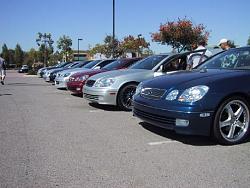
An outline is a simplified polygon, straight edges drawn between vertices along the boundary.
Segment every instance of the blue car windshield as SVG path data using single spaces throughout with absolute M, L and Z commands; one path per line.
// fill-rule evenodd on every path
M 102 60 L 95 60 L 91 62 L 82 67 L 83 68 L 91 69 L 93 67 Z
M 222 53 L 219 54 L 209 59 L 197 67 L 195 68 L 200 69 L 237 69 L 249 70 L 250 68 L 250 48 L 241 48 L 237 49 L 231 49 Z
M 147 58 L 141 60 L 137 62 L 128 69 L 142 69 L 151 70 L 161 61 L 168 56 L 166 55 L 153 55 L 155 56 L 150 56 Z

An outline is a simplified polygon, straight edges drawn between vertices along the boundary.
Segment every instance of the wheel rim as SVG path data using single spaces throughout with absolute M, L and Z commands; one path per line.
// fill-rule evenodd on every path
M 124 91 L 122 95 L 122 101 L 121 101 L 123 106 L 127 109 L 131 109 L 132 107 L 132 98 L 135 93 L 136 89 L 136 87 L 132 86 L 128 86 L 130 87 L 127 87 Z
M 219 123 L 220 132 L 224 139 L 231 142 L 236 142 L 240 140 L 246 133 L 248 129 L 249 123 L 249 111 L 247 105 L 243 102 L 239 100 L 233 100 L 226 104 L 220 114 Z

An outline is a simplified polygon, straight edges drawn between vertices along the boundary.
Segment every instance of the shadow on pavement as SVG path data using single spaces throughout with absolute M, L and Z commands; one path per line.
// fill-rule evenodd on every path
M 149 131 L 159 135 L 166 138 L 184 143 L 185 144 L 196 146 L 204 146 L 217 145 L 217 143 L 213 141 L 210 137 L 200 136 L 193 136 L 181 135 L 177 134 L 173 131 L 168 130 L 158 127 L 152 125 L 145 122 L 140 122 L 139 124 L 145 129 Z
M 25 83 L 8 83 L 4 85 L 17 86 L 48 86 L 50 85 L 44 84 L 39 84 Z
M 118 107 L 110 105 L 102 105 L 95 103 L 89 103 L 89 105 L 95 108 L 96 108 L 107 111 L 120 111 L 120 109 Z
M 13 94 L 5 93 L 7 94 L 0 94 L 0 96 L 8 96 Z
M 77 94 L 71 93 L 72 96 L 76 97 L 83 98 L 83 94 Z

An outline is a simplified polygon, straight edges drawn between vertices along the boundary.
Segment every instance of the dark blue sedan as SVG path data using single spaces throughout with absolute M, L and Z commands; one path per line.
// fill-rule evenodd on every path
M 177 133 L 183 134 L 213 136 L 220 144 L 237 144 L 243 142 L 249 134 L 250 104 L 250 47 L 243 47 L 241 48 L 231 49 L 221 53 L 209 59 L 192 71 L 182 71 L 145 81 L 138 85 L 136 92 L 133 98 L 133 114 L 144 121 L 153 125 L 173 130 Z

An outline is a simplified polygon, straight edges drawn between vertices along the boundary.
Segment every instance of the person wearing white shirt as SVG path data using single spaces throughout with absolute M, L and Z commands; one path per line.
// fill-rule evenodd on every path
M 211 52 L 205 48 L 206 42 L 204 40 L 200 40 L 198 44 L 198 47 L 193 51 L 204 50 L 206 51 L 202 52 L 198 52 L 190 54 L 187 58 L 187 69 L 190 70 L 195 67 L 199 64 L 204 61 L 209 57 L 212 56 L 212 52 Z
M 4 80 L 6 75 L 6 71 L 5 60 L 4 59 L 0 57 L 0 76 L 1 84 L 4 85 Z

